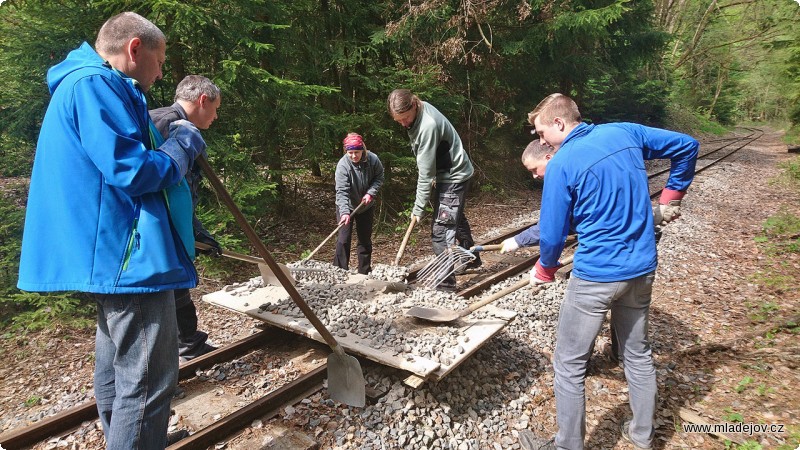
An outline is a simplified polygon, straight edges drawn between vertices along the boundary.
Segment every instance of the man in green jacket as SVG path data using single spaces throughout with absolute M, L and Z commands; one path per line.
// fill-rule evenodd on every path
M 412 212 L 412 220 L 419 222 L 432 190 L 435 191 L 434 216 L 432 227 L 432 245 L 434 253 L 438 255 L 457 243 L 464 248 L 472 247 L 474 243 L 468 219 L 464 213 L 465 197 L 469 183 L 474 171 L 470 160 L 455 129 L 446 117 L 430 104 L 422 101 L 408 89 L 396 89 L 389 94 L 387 102 L 388 109 L 393 119 L 407 129 L 418 168 L 418 177 L 415 203 Z M 451 274 L 439 284 L 439 290 L 454 291 L 456 284 L 455 274 Z M 482 263 L 479 256 L 466 267 L 470 268 L 479 267 Z

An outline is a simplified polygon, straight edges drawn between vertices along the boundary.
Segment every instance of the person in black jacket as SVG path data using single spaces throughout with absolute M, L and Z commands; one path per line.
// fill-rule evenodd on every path
M 356 133 L 349 133 L 343 141 L 344 154 L 338 163 L 335 171 L 336 209 L 337 222 L 342 225 L 338 235 L 333 265 L 348 270 L 352 235 L 353 222 L 355 222 L 358 239 L 358 273 L 367 275 L 371 270 L 372 243 L 371 238 L 374 213 L 373 202 L 384 180 L 384 168 L 377 155 L 368 151 L 361 136 Z M 357 214 L 352 214 L 361 202 L 365 204 Z
M 162 136 L 166 138 L 171 123 L 178 120 L 189 120 L 199 129 L 207 130 L 217 117 L 217 110 L 221 103 L 221 91 L 209 78 L 198 75 L 188 75 L 177 85 L 174 104 L 170 106 L 151 110 L 150 115 L 155 126 Z M 195 306 L 191 298 L 189 289 L 175 289 L 176 314 L 178 327 L 179 355 L 181 361 L 186 361 L 217 349 L 207 342 L 208 334 L 197 329 L 198 321 Z M 211 249 L 204 252 L 218 257 L 222 251 L 220 245 L 203 226 L 193 212 L 192 219 L 195 241 L 210 245 Z M 186 177 L 191 192 L 193 211 L 197 204 L 198 198 L 197 192 L 202 175 L 199 165 L 192 165 Z

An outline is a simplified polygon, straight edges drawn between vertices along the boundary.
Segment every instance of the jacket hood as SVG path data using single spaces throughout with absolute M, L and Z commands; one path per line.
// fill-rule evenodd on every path
M 55 91 L 59 84 L 70 74 L 79 69 L 90 67 L 109 70 L 109 68 L 104 66 L 104 61 L 96 51 L 85 41 L 80 47 L 70 52 L 65 60 L 49 69 L 47 76 L 48 87 L 51 94 Z

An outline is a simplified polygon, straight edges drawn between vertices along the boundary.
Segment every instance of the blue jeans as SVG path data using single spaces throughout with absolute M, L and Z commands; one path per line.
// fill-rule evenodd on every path
M 165 448 L 171 400 L 178 380 L 178 352 L 175 307 L 173 290 L 149 294 L 95 294 L 98 311 L 98 319 L 95 354 L 95 393 L 98 412 L 103 428 L 108 450 L 127 449 L 153 450 Z
M 606 314 L 610 310 L 619 347 L 629 388 L 630 404 L 633 414 L 629 430 L 631 440 L 644 447 L 651 445 L 654 435 L 654 417 L 657 391 L 655 371 L 648 334 L 649 311 L 654 276 L 652 272 L 633 279 L 606 283 L 586 281 L 574 276 L 570 279 L 560 311 L 554 357 L 554 388 L 556 400 L 558 431 L 554 440 L 558 449 L 583 449 L 585 436 L 585 382 L 587 365 L 593 346 Z

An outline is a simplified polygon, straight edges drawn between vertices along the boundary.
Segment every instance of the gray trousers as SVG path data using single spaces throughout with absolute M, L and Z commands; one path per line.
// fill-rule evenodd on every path
M 559 449 L 583 449 L 586 430 L 585 395 L 585 382 L 587 365 L 593 346 L 606 314 L 610 309 L 616 337 L 624 363 L 624 369 L 629 388 L 630 404 L 633 414 L 629 430 L 631 439 L 642 447 L 651 445 L 654 435 L 654 417 L 657 392 L 655 371 L 648 334 L 649 312 L 654 276 L 652 272 L 630 280 L 604 283 L 587 281 L 574 276 L 570 279 L 560 311 L 554 357 L 554 388 L 556 400 L 558 431 L 554 442 Z

